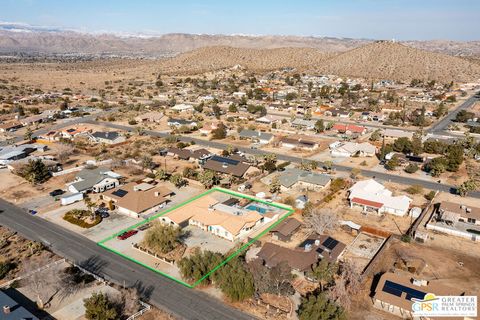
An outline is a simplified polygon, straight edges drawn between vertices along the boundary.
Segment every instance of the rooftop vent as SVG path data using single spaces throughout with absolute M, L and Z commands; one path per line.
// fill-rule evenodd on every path
M 11 311 L 10 306 L 6 305 L 5 306 L 4 304 L 3 309 L 4 314 L 9 314 Z

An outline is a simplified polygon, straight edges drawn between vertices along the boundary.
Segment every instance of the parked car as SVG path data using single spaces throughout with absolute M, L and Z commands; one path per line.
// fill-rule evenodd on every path
M 103 218 L 108 218 L 109 216 L 109 214 L 108 209 L 104 208 L 97 208 L 99 209 L 95 210 L 95 214 L 99 215 Z
M 29 210 L 29 213 L 32 215 L 36 215 L 37 213 L 37 211 L 35 210 Z
M 61 195 L 65 193 L 65 191 L 60 189 L 56 189 L 52 191 L 48 194 L 53 197 Z
M 139 227 L 138 228 L 139 231 L 143 231 L 148 229 L 152 226 L 150 225 L 152 224 L 149 223 L 145 224 Z
M 117 236 L 117 239 L 120 240 L 125 240 L 134 235 L 138 233 L 138 231 L 136 230 L 131 230 L 127 231 Z

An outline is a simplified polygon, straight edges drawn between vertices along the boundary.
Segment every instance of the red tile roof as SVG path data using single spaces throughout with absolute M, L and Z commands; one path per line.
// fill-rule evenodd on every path
M 356 133 L 362 133 L 365 131 L 365 127 L 353 125 L 351 124 L 346 124 L 336 123 L 332 128 L 332 130 L 335 130 L 343 133 L 348 131 Z
M 375 208 L 381 208 L 383 205 L 383 203 L 381 203 L 364 199 L 359 198 L 355 197 L 351 199 L 351 202 L 359 204 L 364 205 Z

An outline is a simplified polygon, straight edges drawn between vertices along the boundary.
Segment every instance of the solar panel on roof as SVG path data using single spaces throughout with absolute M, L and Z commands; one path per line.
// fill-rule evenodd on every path
M 121 197 L 125 196 L 128 192 L 122 189 L 117 189 L 119 190 L 114 191 L 112 194 L 118 197 Z
M 217 156 L 213 156 L 211 159 L 211 160 L 219 162 L 226 163 L 232 165 L 237 165 L 239 162 L 240 161 L 229 158 Z
M 336 240 L 330 237 L 328 237 L 323 243 L 322 245 L 328 249 L 331 250 L 333 250 L 339 242 Z
M 404 292 L 407 294 L 405 298 L 405 299 L 411 301 L 413 297 L 414 298 L 422 300 L 425 297 L 426 293 L 406 286 L 387 280 L 386 280 L 383 288 L 382 291 L 392 294 L 396 296 L 401 297 L 402 293 Z

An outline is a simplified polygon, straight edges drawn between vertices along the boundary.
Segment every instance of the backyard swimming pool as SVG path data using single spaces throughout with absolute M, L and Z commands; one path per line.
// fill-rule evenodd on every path
M 264 214 L 267 212 L 267 209 L 254 204 L 252 204 L 248 205 L 245 209 L 259 212 L 259 213 Z

